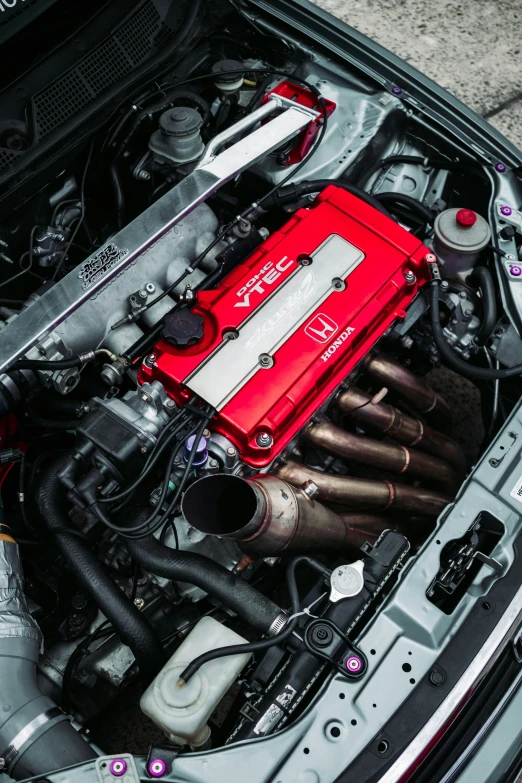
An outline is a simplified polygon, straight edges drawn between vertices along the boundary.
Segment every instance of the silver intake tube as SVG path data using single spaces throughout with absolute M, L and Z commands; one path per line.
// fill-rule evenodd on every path
M 234 540 L 242 552 L 253 557 L 275 556 L 287 551 L 350 550 L 359 546 L 360 533 L 357 529 L 361 523 L 366 524 L 368 519 L 343 518 L 314 499 L 317 489 L 311 481 L 303 488 L 297 489 L 274 475 L 257 475 L 248 479 L 222 474 L 214 474 L 200 479 L 190 486 L 185 493 L 182 505 L 184 515 L 189 524 L 203 532 Z
M 36 669 L 42 638 L 38 625 L 29 614 L 23 590 L 22 572 L 17 543 L 8 535 L 2 532 L 8 528 L 1 526 L 0 531 L 0 768 L 18 781 L 82 762 L 97 756 L 94 751 L 72 726 L 67 716 L 47 697 L 42 694 L 36 682 Z

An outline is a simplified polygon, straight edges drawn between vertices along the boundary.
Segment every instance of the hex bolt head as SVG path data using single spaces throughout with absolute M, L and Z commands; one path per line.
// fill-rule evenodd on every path
M 159 759 L 154 759 L 149 762 L 148 767 L 148 771 L 151 776 L 158 778 L 163 776 L 166 772 L 166 764 L 163 760 Z
M 414 284 L 416 281 L 416 277 L 414 273 L 410 270 L 409 270 L 404 273 L 404 277 L 407 284 L 410 285 Z
M 271 435 L 266 432 L 262 432 L 257 436 L 256 441 L 257 445 L 262 448 L 267 448 L 271 447 L 273 443 L 273 439 Z
M 208 429 L 204 429 L 202 436 L 207 439 L 210 438 L 211 434 L 209 430 Z
M 227 456 L 234 457 L 235 457 L 236 453 L 236 449 L 233 447 L 228 447 L 227 450 Z
M 134 604 L 140 611 L 144 608 L 145 604 L 145 602 L 143 598 L 138 597 L 134 599 Z
M 154 354 L 149 354 L 144 360 L 145 367 L 152 368 L 157 358 L 158 357 Z
M 272 358 L 269 354 L 263 353 L 265 354 L 260 354 L 259 359 L 258 357 L 259 365 L 263 368 L 271 368 L 274 364 L 275 363 L 273 357 Z

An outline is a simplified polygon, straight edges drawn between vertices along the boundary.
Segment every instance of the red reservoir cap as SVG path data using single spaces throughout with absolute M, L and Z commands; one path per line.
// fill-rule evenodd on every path
M 470 228 L 476 223 L 477 217 L 476 213 L 472 210 L 466 209 L 460 209 L 456 214 L 456 220 L 459 226 L 463 228 Z

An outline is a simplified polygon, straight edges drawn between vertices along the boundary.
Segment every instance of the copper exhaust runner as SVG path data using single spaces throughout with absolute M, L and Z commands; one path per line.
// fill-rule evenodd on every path
M 305 438 L 316 446 L 329 452 L 356 462 L 363 464 L 435 483 L 443 487 L 449 492 L 455 494 L 458 484 L 455 473 L 447 463 L 432 455 L 407 449 L 406 446 L 390 444 L 347 432 L 328 421 L 324 420 L 309 426 L 305 433 Z
M 464 478 L 467 469 L 465 457 L 459 445 L 420 420 L 403 413 L 396 408 L 384 402 L 372 403 L 370 394 L 353 387 L 341 393 L 337 400 L 338 406 L 358 421 L 373 428 L 377 431 L 387 435 L 402 444 L 414 447 L 420 451 L 433 454 L 451 465 L 460 481 Z
M 414 408 L 439 427 L 444 424 L 444 430 L 451 421 L 451 413 L 448 403 L 436 392 L 421 379 L 413 374 L 398 362 L 386 356 L 380 354 L 369 358 L 365 364 L 366 371 L 376 380 L 395 391 Z
M 342 517 L 319 503 L 311 496 L 317 489 L 310 486 L 304 489 L 297 489 L 276 476 L 262 475 L 247 479 L 224 474 L 217 474 L 201 478 L 186 490 L 182 503 L 182 510 L 188 524 L 205 533 L 233 539 L 245 554 L 257 557 L 275 556 L 289 550 L 308 551 L 332 549 L 341 551 L 359 547 L 368 537 L 372 538 L 390 526 L 386 519 L 370 514 L 347 514 Z M 370 531 L 370 536 L 363 536 L 366 530 Z
M 373 480 L 335 475 L 315 470 L 300 463 L 291 460 L 278 468 L 277 473 L 280 478 L 295 486 L 301 486 L 308 481 L 313 481 L 319 489 L 318 497 L 322 500 L 358 509 L 395 510 L 430 518 L 436 518 L 451 501 L 451 497 L 431 490 L 382 480 Z

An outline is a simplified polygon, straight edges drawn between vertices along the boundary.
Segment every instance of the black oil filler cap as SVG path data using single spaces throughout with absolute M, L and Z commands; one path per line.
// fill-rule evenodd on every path
M 197 344 L 202 339 L 204 332 L 204 322 L 203 317 L 187 309 L 181 309 L 176 312 L 166 316 L 164 326 L 162 332 L 162 337 L 168 342 L 176 347 L 183 348 Z

